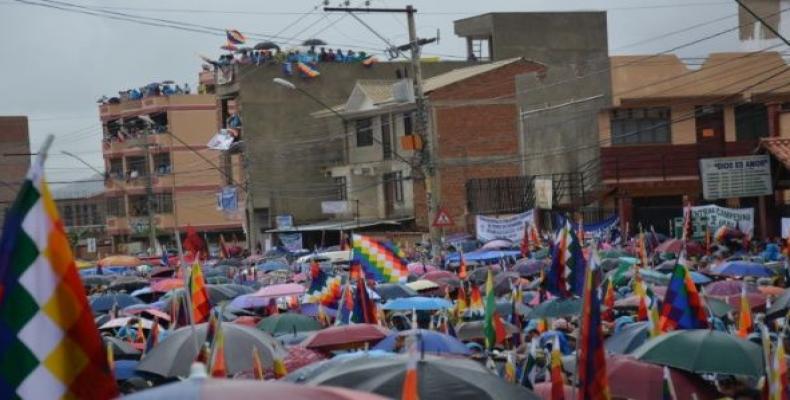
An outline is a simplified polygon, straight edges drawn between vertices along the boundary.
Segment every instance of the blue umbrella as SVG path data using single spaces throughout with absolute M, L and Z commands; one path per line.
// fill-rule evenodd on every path
M 728 261 L 719 266 L 714 268 L 713 272 L 721 275 L 732 276 L 742 276 L 765 277 L 770 277 L 774 276 L 774 272 L 770 269 L 761 264 L 757 263 L 739 260 L 740 261 Z
M 140 361 L 137 360 L 115 360 L 115 367 L 113 371 L 115 376 L 115 380 L 127 380 L 137 375 L 135 370 Z
M 452 307 L 452 304 L 447 300 L 440 298 L 417 296 L 419 297 L 401 298 L 391 300 L 384 304 L 382 308 L 383 310 L 394 311 L 425 310 L 431 310 L 448 309 Z
M 109 311 L 115 306 L 120 309 L 136 304 L 143 303 L 138 299 L 128 294 L 124 293 L 106 293 L 90 297 L 90 306 L 93 311 L 97 313 L 101 313 Z
M 383 350 L 393 352 L 403 352 L 395 350 L 406 350 L 404 349 L 396 349 L 396 341 L 398 337 L 419 336 L 419 349 L 423 350 L 430 353 L 442 353 L 449 354 L 466 355 L 470 354 L 470 350 L 459 340 L 449 335 L 434 331 L 421 329 L 412 330 L 397 332 L 386 337 L 373 348 L 375 350 Z
M 261 270 L 265 272 L 269 272 L 279 270 L 288 270 L 289 268 L 287 264 L 281 261 L 270 260 L 265 262 L 261 264 L 256 265 L 256 268 Z
M 266 297 L 253 296 L 253 295 L 248 294 L 239 296 L 233 299 L 229 305 L 234 308 L 244 309 L 265 307 L 270 304 L 270 298 Z
M 692 280 L 695 284 L 703 285 L 711 282 L 713 280 L 712 279 L 705 275 L 701 273 L 694 271 L 690 271 Z
M 496 250 L 480 250 L 464 254 L 464 260 L 468 262 L 495 262 L 503 259 L 520 257 L 520 251 Z M 456 263 L 460 262 L 460 253 L 450 254 L 447 261 L 451 263 Z

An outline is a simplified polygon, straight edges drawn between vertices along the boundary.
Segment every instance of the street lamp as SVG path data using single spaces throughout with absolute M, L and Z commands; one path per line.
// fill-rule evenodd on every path
M 297 86 L 293 83 L 287 80 L 280 78 L 273 78 L 273 83 L 289 90 L 294 90 L 299 92 L 312 99 L 312 100 L 331 112 L 345 123 L 349 121 L 345 117 L 336 110 L 328 105 L 324 102 L 307 91 Z
M 278 85 L 286 88 L 292 90 L 297 90 L 297 87 L 291 82 L 281 78 L 273 78 L 273 82 Z

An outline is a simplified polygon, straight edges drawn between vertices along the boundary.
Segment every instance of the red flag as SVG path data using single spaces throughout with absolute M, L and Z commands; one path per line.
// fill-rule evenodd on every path
M 464 280 L 467 278 L 467 269 L 464 256 L 462 250 L 460 253 L 460 263 L 459 267 L 458 274 L 459 279 Z
M 226 243 L 224 239 L 224 236 L 220 233 L 219 237 L 220 257 L 222 259 L 226 259 L 230 258 L 230 257 Z
M 551 353 L 551 368 L 550 372 L 551 382 L 551 400 L 565 400 L 564 393 L 564 381 L 562 369 L 562 365 L 559 340 L 555 335 Z

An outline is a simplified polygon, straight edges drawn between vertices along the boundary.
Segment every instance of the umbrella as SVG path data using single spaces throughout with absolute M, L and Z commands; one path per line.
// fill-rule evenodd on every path
M 427 310 L 433 310 L 448 309 L 452 307 L 452 303 L 442 298 L 416 296 L 418 297 L 401 298 L 390 300 L 382 306 L 382 310 L 393 311 Z
M 518 287 L 518 283 L 520 279 L 519 273 L 513 272 L 501 272 L 494 277 L 494 289 L 495 295 L 500 296 L 512 292 L 513 287 Z
M 376 358 L 391 358 L 397 356 L 396 353 L 380 350 L 370 350 L 366 351 L 339 353 L 331 358 L 302 368 L 294 371 L 282 379 L 288 382 L 301 383 L 316 376 L 329 369 L 334 368 L 350 360 L 354 360 Z
M 609 379 L 610 392 L 613 397 L 650 400 L 662 400 L 664 371 L 662 367 L 640 361 L 630 356 L 618 355 L 608 355 L 606 362 L 606 368 Z M 689 399 L 696 398 L 702 400 L 711 400 L 720 398 L 717 390 L 699 377 L 685 372 L 670 368 L 670 374 L 677 399 Z
M 237 284 L 229 283 L 218 285 L 218 287 L 232 292 L 236 295 L 248 294 L 253 292 L 254 289 L 248 286 Z
M 705 293 L 712 296 L 727 296 L 740 295 L 745 282 L 738 280 L 722 280 L 720 281 L 716 281 L 709 284 L 704 287 Z M 747 292 L 755 292 L 758 290 L 752 285 L 745 285 Z
M 758 377 L 764 374 L 762 350 L 760 346 L 731 334 L 714 330 L 702 329 L 694 330 L 680 330 L 667 333 L 647 341 L 632 353 L 634 357 L 640 360 L 656 364 L 668 366 L 700 374 L 710 373 L 715 374 L 744 375 Z
M 147 308 L 138 308 L 136 307 L 123 309 L 121 314 L 130 316 L 140 314 L 147 314 L 152 317 L 167 321 L 171 321 L 171 316 L 168 314 L 158 309 L 154 308 L 149 305 L 146 305 Z
M 172 277 L 175 272 L 175 269 L 171 267 L 154 267 L 150 273 L 150 277 L 153 278 L 167 278 Z
M 292 313 L 283 313 L 264 318 L 261 322 L 258 323 L 257 328 L 272 335 L 295 332 L 314 331 L 322 329 L 318 321 L 311 317 L 304 315 Z
M 623 354 L 628 354 L 644 343 L 650 337 L 650 329 L 649 322 L 639 322 L 628 325 L 620 331 L 611 336 L 605 340 L 605 347 L 608 353 Z
M 100 275 L 91 275 L 87 276 L 80 276 L 84 287 L 94 287 L 105 286 L 109 285 L 112 279 L 108 277 Z
M 289 270 L 289 266 L 285 262 L 277 260 L 270 260 L 263 263 L 256 265 L 256 269 L 259 269 L 265 272 L 269 272 L 279 270 Z
M 418 348 L 422 351 L 433 353 L 438 353 L 464 355 L 470 354 L 470 350 L 459 340 L 449 335 L 434 331 L 421 329 L 397 332 L 388 336 L 376 345 L 373 349 L 394 352 L 404 352 L 404 345 L 399 349 L 397 348 L 397 340 L 399 337 L 404 338 L 413 337 L 417 337 Z
M 208 324 L 204 323 L 195 326 L 193 335 L 193 328 L 189 326 L 178 329 L 148 352 L 138 367 L 138 371 L 146 372 L 168 378 L 189 376 L 190 366 L 197 356 L 198 350 L 196 344 L 205 342 Z M 286 353 L 282 346 L 271 336 L 257 329 L 237 324 L 225 323 L 219 325 L 225 337 L 225 351 L 227 371 L 232 375 L 250 368 L 252 364 L 252 348 L 257 350 L 265 366 L 271 367 L 275 357 L 282 358 Z
M 609 250 L 601 251 L 598 255 L 603 259 L 616 259 L 622 257 L 629 257 L 632 255 L 630 254 L 624 250 L 620 249 L 619 250 L 615 249 L 617 250 Z
M 582 302 L 580 298 L 555 298 L 544 302 L 533 308 L 527 317 L 529 319 L 554 318 L 581 314 L 582 306 Z
M 485 338 L 484 325 L 485 321 L 481 320 L 477 320 L 475 321 L 461 322 L 455 327 L 458 339 L 465 341 Z M 519 329 L 515 326 L 507 322 L 503 321 L 507 334 L 510 335 L 519 332 Z
M 135 267 L 144 264 L 139 258 L 131 256 L 121 255 L 115 255 L 113 256 L 105 257 L 96 264 L 102 267 Z
M 323 46 L 327 45 L 327 43 L 321 39 L 313 38 L 314 39 L 309 39 L 305 40 L 302 44 L 304 46 Z
M 227 277 L 223 276 L 210 276 L 212 277 L 207 277 L 205 280 L 206 283 L 211 284 L 228 284 L 230 281 Z
M 406 286 L 413 290 L 418 291 L 429 290 L 439 288 L 438 284 L 432 281 L 424 279 L 421 279 L 416 281 L 407 283 Z
M 413 262 L 406 265 L 409 272 L 414 274 L 421 275 L 425 274 L 429 272 L 439 270 L 436 266 L 428 264 L 421 262 Z
M 699 244 L 693 241 L 686 241 L 685 244 L 683 240 L 677 239 L 670 239 L 663 242 L 654 249 L 655 253 L 670 253 L 679 254 L 685 247 L 686 253 L 690 256 L 696 256 L 704 254 L 704 252 Z
M 118 291 L 125 290 L 123 291 L 131 292 L 144 287 L 148 286 L 148 280 L 137 276 L 119 276 L 114 279 L 110 284 L 108 288 L 111 290 Z
M 468 274 L 468 280 L 477 284 L 482 284 L 486 281 L 488 273 L 489 268 L 477 268 Z M 496 269 L 492 268 L 492 273 L 496 274 L 498 268 Z
M 521 277 L 531 277 L 539 275 L 542 271 L 548 268 L 549 264 L 541 260 L 536 260 L 528 259 L 524 262 L 519 262 L 516 266 L 516 270 Z
M 438 283 L 438 279 L 448 278 L 446 279 L 453 278 L 458 279 L 457 275 L 449 271 L 445 270 L 435 270 L 437 271 L 432 271 L 422 275 L 421 279 L 433 281 Z
M 313 317 L 317 317 L 319 314 L 318 304 L 314 303 L 302 303 L 299 312 L 302 314 Z M 323 310 L 326 315 L 333 318 L 336 316 L 338 310 L 327 307 L 323 307 Z
M 151 289 L 153 292 L 164 293 L 168 292 L 172 290 L 184 287 L 184 279 L 176 278 L 168 278 L 166 279 L 159 280 L 151 283 Z
M 142 318 L 130 317 L 118 317 L 110 320 L 106 322 L 98 328 L 102 330 L 119 328 L 127 325 L 130 320 L 135 319 L 139 320 L 141 326 L 142 324 L 143 329 L 150 330 L 154 325 L 153 321 L 146 319 Z
M 235 293 L 228 289 L 221 287 L 221 285 L 206 285 L 206 290 L 211 304 L 217 304 L 223 301 L 231 299 L 235 297 Z M 175 296 L 179 296 L 183 300 L 185 295 L 184 288 L 180 288 L 169 291 L 161 298 L 166 301 L 169 308 L 169 301 Z
M 522 386 L 507 384 L 498 376 L 492 373 L 481 364 L 468 359 L 426 356 L 417 362 L 418 398 L 425 399 L 452 398 L 456 400 L 473 399 L 477 400 L 494 399 L 539 399 L 536 395 Z M 375 393 L 390 398 L 401 398 L 404 379 L 410 359 L 406 354 L 392 357 L 360 357 L 333 363 L 331 368 L 323 368 L 315 375 L 306 379 L 305 383 L 309 385 L 318 385 L 337 386 Z
M 510 240 L 502 239 L 496 239 L 489 241 L 482 246 L 479 250 L 496 250 L 509 249 L 514 247 L 512 242 Z
M 131 305 L 143 303 L 138 299 L 128 294 L 124 293 L 119 293 L 111 292 L 97 295 L 90 297 L 90 305 L 94 313 L 102 313 L 111 310 L 114 306 L 120 309 Z
M 420 295 L 417 292 L 408 286 L 407 285 L 398 283 L 399 284 L 381 284 L 376 286 L 373 290 L 378 293 L 381 298 L 386 301 L 391 299 L 400 298 L 404 298 L 418 296 Z
M 269 41 L 264 41 L 256 44 L 254 47 L 255 50 L 268 50 L 275 49 L 279 50 L 280 48 L 278 45 L 273 42 Z
M 759 292 L 767 296 L 780 296 L 784 293 L 785 289 L 780 287 L 774 286 L 760 286 L 757 288 Z
M 790 307 L 790 289 L 786 289 L 778 298 L 776 298 L 770 308 L 766 312 L 767 317 L 781 317 L 785 315 Z
M 326 350 L 350 348 L 358 347 L 365 343 L 376 343 L 384 338 L 389 334 L 389 330 L 374 324 L 352 324 L 354 325 L 336 326 L 318 331 L 302 342 L 302 346 L 308 348 Z
M 713 272 L 721 275 L 730 276 L 736 276 L 740 277 L 744 276 L 763 277 L 770 277 L 774 276 L 774 271 L 759 263 L 744 261 L 728 261 L 712 269 Z
M 119 359 L 124 358 L 139 358 L 141 351 L 136 348 L 129 343 L 119 338 L 111 336 L 101 336 L 106 349 L 108 343 L 113 352 L 114 357 Z
M 278 297 L 299 296 L 303 295 L 306 291 L 305 287 L 299 284 L 291 283 L 287 283 L 285 284 L 278 284 L 264 287 L 255 292 L 250 294 L 251 296 L 260 297 L 274 298 Z
M 259 308 L 264 307 L 270 304 L 272 298 L 258 297 L 251 294 L 245 294 L 247 295 L 242 295 L 235 298 L 229 303 L 230 307 L 241 309 L 248 309 Z
M 542 382 L 534 384 L 534 393 L 540 398 L 544 400 L 553 400 L 552 389 L 553 386 L 551 382 Z M 563 384 L 563 395 L 565 399 L 573 399 L 577 398 L 578 393 L 578 389 L 571 385 Z
M 131 394 L 124 399 L 133 400 L 157 400 L 182 399 L 226 399 L 247 400 L 270 399 L 308 400 L 385 400 L 382 397 L 372 394 L 337 388 L 308 386 L 274 381 L 237 380 L 202 378 L 191 378 Z

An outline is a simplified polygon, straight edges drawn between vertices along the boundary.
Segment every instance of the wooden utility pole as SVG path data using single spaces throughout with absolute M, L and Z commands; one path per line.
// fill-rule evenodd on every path
M 423 146 L 420 156 L 416 165 L 412 165 L 412 174 L 418 169 L 424 180 L 426 199 L 428 214 L 427 218 L 432 254 L 435 260 L 439 257 L 441 245 L 441 229 L 432 225 L 440 203 L 439 193 L 434 190 L 436 171 L 436 167 L 434 163 L 435 145 L 432 132 L 428 127 L 428 116 L 426 99 L 424 94 L 421 63 L 421 46 L 437 40 L 435 39 L 421 40 L 417 38 L 415 18 L 416 9 L 409 4 L 404 9 L 388 8 L 362 8 L 340 7 L 325 7 L 324 11 L 331 12 L 406 13 L 408 24 L 409 44 L 386 50 L 397 52 L 401 50 L 410 49 L 410 56 L 416 108 L 415 134 L 422 140 Z

